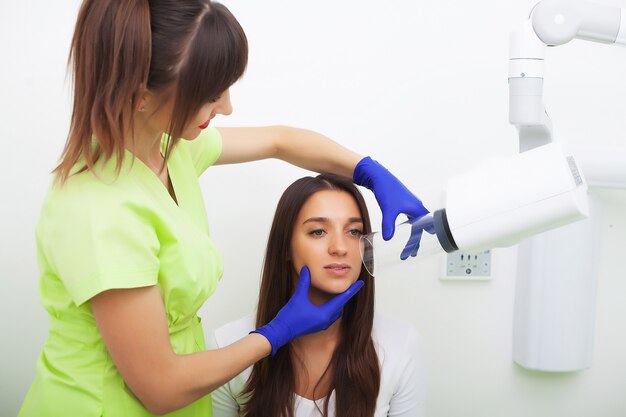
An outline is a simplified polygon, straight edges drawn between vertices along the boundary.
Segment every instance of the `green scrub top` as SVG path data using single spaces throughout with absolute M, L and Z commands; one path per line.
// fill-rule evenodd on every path
M 98 330 L 88 300 L 99 293 L 112 288 L 131 288 L 158 285 L 165 305 L 171 343 L 176 354 L 187 354 L 205 350 L 205 342 L 197 311 L 216 288 L 223 271 L 223 261 L 210 238 L 204 202 L 197 177 L 216 161 L 221 151 L 221 138 L 217 130 L 209 128 L 193 141 L 181 140 L 170 153 L 168 168 L 178 205 L 172 198 L 155 173 L 127 150 L 119 177 L 115 174 L 115 158 L 96 164 L 95 173 L 85 172 L 70 177 L 63 187 L 53 186 L 46 196 L 36 230 L 38 258 L 41 273 L 39 289 L 40 299 L 50 318 L 49 333 L 37 364 L 35 379 L 24 401 L 19 416 L 108 417 L 151 416 L 126 385 L 109 354 Z M 208 395 L 186 407 L 167 415 L 211 417 L 211 399 Z

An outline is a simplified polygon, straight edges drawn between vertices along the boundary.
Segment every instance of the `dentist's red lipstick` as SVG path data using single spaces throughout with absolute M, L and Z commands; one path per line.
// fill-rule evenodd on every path
M 206 121 L 206 122 L 199 126 L 200 129 L 205 129 L 209 126 L 210 120 L 210 119 Z

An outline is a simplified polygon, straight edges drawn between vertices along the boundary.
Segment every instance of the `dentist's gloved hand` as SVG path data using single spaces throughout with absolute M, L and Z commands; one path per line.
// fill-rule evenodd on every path
M 308 293 L 310 282 L 310 274 L 307 266 L 301 269 L 297 287 L 292 297 L 271 322 L 251 332 L 260 334 L 267 338 L 273 348 L 270 356 L 274 356 L 280 347 L 301 336 L 327 329 L 332 324 L 341 316 L 343 307 L 359 290 L 365 283 L 361 280 L 356 281 L 345 291 L 324 304 L 319 306 L 314 305 L 309 301 Z
M 411 227 L 411 235 L 400 256 L 400 260 L 406 260 L 410 256 L 414 257 L 417 256 L 421 241 L 423 231 L 433 234 L 436 233 L 432 216 L 424 216 L 418 219 L 410 219 Z
M 405 214 L 410 218 L 421 217 L 429 213 L 420 200 L 412 193 L 392 174 L 383 166 L 369 157 L 364 157 L 357 165 L 354 170 L 353 179 L 355 184 L 363 186 L 371 190 L 374 194 L 383 214 L 382 225 L 382 235 L 384 240 L 388 240 L 393 237 L 395 230 L 395 223 L 398 215 Z

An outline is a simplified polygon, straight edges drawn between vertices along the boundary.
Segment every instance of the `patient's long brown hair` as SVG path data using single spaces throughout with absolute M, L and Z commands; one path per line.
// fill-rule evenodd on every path
M 336 405 L 336 415 L 342 417 L 370 417 L 374 415 L 380 383 L 380 370 L 377 356 L 371 336 L 374 312 L 374 280 L 363 267 L 359 276 L 365 283 L 364 287 L 344 306 L 340 340 L 326 372 L 332 372 L 331 390 L 335 389 Z M 269 236 L 262 275 L 256 323 L 257 328 L 271 321 L 294 293 L 293 267 L 288 258 L 295 221 L 302 207 L 311 195 L 321 190 L 340 190 L 349 193 L 357 203 L 364 222 L 364 233 L 369 233 L 371 229 L 368 212 L 363 198 L 350 179 L 330 174 L 322 174 L 315 178 L 307 177 L 299 179 L 286 189 L 278 204 Z M 295 385 L 294 360 L 291 343 L 280 348 L 274 357 L 265 358 L 254 365 L 244 393 L 249 398 L 243 410 L 246 417 L 293 417 Z M 328 394 L 323 406 L 324 416 L 328 415 Z
M 56 179 L 62 183 L 69 177 L 78 161 L 82 161 L 78 171 L 92 170 L 96 162 L 103 156 L 105 160 L 117 156 L 117 172 L 121 168 L 126 142 L 132 138 L 124 137 L 133 125 L 133 117 L 144 89 L 163 94 L 164 99 L 173 100 L 173 111 L 167 132 L 169 139 L 165 155 L 166 159 L 186 126 L 205 103 L 215 100 L 243 74 L 247 63 L 248 49 L 246 37 L 240 25 L 225 6 L 207 0 L 84 0 L 80 8 L 71 46 L 69 59 L 73 77 L 73 109 L 68 137 L 59 165 L 55 168 Z

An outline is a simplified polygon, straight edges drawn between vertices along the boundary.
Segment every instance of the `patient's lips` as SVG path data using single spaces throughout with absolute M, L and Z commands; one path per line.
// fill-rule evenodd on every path
M 332 275 L 340 277 L 344 276 L 350 271 L 351 267 L 351 266 L 345 263 L 334 263 L 323 266 L 325 267 L 323 268 L 330 273 Z

